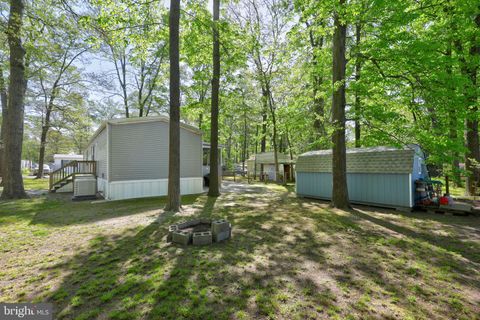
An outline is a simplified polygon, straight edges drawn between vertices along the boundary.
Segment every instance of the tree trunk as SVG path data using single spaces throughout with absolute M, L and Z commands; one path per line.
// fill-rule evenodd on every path
M 253 176 L 255 181 L 257 177 L 256 175 L 257 171 L 256 156 L 258 152 L 258 140 L 259 130 L 259 126 L 257 123 L 256 130 L 255 148 L 254 151 L 255 156 L 254 163 L 254 171 Z
M 226 162 L 228 168 L 232 162 L 232 142 L 233 138 L 232 133 L 231 131 L 227 139 L 227 147 L 226 145 L 227 151 L 227 160 Z
M 466 191 L 467 195 L 475 195 L 476 185 L 480 179 L 479 178 L 479 170 L 478 166 L 480 162 L 479 141 L 478 120 L 468 119 L 466 121 L 466 143 L 467 151 L 465 155 L 465 166 L 466 170 L 471 174 L 467 175 L 466 184 Z M 470 117 L 478 112 L 478 108 L 476 107 L 470 106 Z
M 309 33 L 310 42 L 312 49 L 312 63 L 314 72 L 313 77 L 313 110 L 315 115 L 314 124 L 313 122 L 314 129 L 317 135 L 315 145 L 322 149 L 326 146 L 325 140 L 327 135 L 325 125 L 325 100 L 323 96 L 319 95 L 322 86 L 324 81 L 323 75 L 318 71 L 318 56 L 317 51 L 322 50 L 324 43 L 324 37 L 322 36 L 316 39 L 314 30 L 310 30 Z M 309 27 L 308 23 L 306 27 Z
M 25 67 L 24 63 L 25 53 L 21 40 L 21 35 L 23 20 L 24 4 L 22 0 L 10 0 L 10 11 L 7 36 L 10 52 L 10 79 L 8 91 L 9 96 L 6 127 L 5 132 L 4 162 L 5 166 L 5 179 L 3 192 L 1 198 L 6 199 L 25 198 L 26 194 L 24 188 L 21 170 L 21 161 L 24 124 L 25 74 Z
M 262 88 L 262 100 L 263 104 L 262 119 L 262 129 L 261 150 L 260 152 L 262 153 L 266 152 L 266 141 L 267 121 L 268 97 L 266 90 Z M 264 164 L 262 162 L 260 165 L 260 180 L 263 179 L 264 168 Z
M 244 128 L 243 147 L 242 166 L 242 176 L 244 171 L 245 173 L 245 163 L 247 156 L 247 139 L 248 135 L 247 118 L 247 109 L 245 105 L 244 106 Z
M 198 119 L 198 127 L 201 131 L 202 130 L 203 118 L 203 113 L 200 113 Z
M 5 128 L 7 124 L 6 122 L 7 116 L 8 100 L 4 77 L 3 72 L 3 62 L 1 62 L 0 71 L 0 100 L 2 111 L 1 109 L 2 115 L 2 122 L 0 130 L 0 177 L 2 177 L 2 181 L 0 183 L 1 186 L 3 186 L 3 168 L 4 170 L 3 157 Z
M 168 191 L 166 210 L 176 212 L 180 210 L 181 199 L 180 192 L 180 77 L 179 54 L 179 31 L 180 9 L 180 0 L 170 0 L 169 35 L 170 79 L 170 111 L 169 134 L 169 168 Z
M 345 130 L 345 75 L 346 63 L 345 52 L 346 30 L 346 25 L 342 22 L 338 12 L 334 13 L 334 25 L 335 29 L 333 39 L 333 67 L 332 69 L 334 90 L 332 100 L 332 121 L 334 126 L 334 130 L 332 138 L 333 145 L 332 156 L 332 173 L 333 179 L 332 202 L 332 207 L 344 209 L 349 207 L 346 168 L 346 153 Z M 344 6 L 345 0 L 340 0 L 340 5 Z
M 48 130 L 50 130 L 50 116 L 52 112 L 53 108 L 53 103 L 54 99 L 53 92 L 52 90 L 52 96 L 50 97 L 50 101 L 46 109 L 45 117 L 45 121 L 42 127 L 42 133 L 40 136 L 40 148 L 38 156 L 38 166 L 37 179 L 43 178 L 43 165 L 45 161 L 45 149 L 47 145 L 47 140 Z
M 465 155 L 465 168 L 471 174 L 467 176 L 466 183 L 466 191 L 467 195 L 474 195 L 480 179 L 480 149 L 479 132 L 478 128 L 479 124 L 478 115 L 478 107 L 477 102 L 478 98 L 477 89 L 477 79 L 478 65 L 473 63 L 465 67 L 465 70 L 467 75 L 470 80 L 470 88 L 467 88 L 468 92 L 467 93 L 467 116 L 465 128 L 466 128 L 466 143 L 467 151 Z M 476 61 L 480 55 L 480 45 L 478 44 L 477 37 L 474 37 L 470 50 L 470 57 L 472 61 Z M 480 13 L 475 17 L 475 22 L 478 29 L 480 32 Z
M 293 164 L 292 166 L 293 160 L 293 153 L 291 143 L 290 141 L 288 127 L 286 127 L 286 140 L 289 151 L 290 158 L 291 162 L 289 165 L 290 171 L 290 181 L 294 181 L 295 179 L 294 180 Z M 287 182 L 286 178 L 285 181 L 286 182 Z
M 145 106 L 146 100 L 143 99 L 143 91 L 145 83 L 145 73 L 144 75 L 145 69 L 145 63 L 143 59 L 142 59 L 140 67 L 140 82 L 138 90 L 137 101 L 138 99 L 139 113 L 139 117 L 143 117 Z
M 39 155 L 38 164 L 38 170 L 36 178 L 42 178 L 44 175 L 43 165 L 44 165 L 45 152 L 48 132 L 50 128 L 50 124 L 51 112 L 53 111 L 57 88 L 58 82 L 61 77 L 61 74 L 55 82 L 52 88 L 52 90 L 48 104 L 46 107 L 46 111 L 44 123 L 42 127 Z
M 128 97 L 126 79 L 126 59 L 125 52 L 123 52 L 123 55 L 121 59 L 122 77 L 123 81 L 121 87 L 122 87 L 123 97 L 124 106 L 125 110 L 125 114 L 126 118 L 129 118 L 130 116 L 128 101 Z
M 449 107 L 449 139 L 452 141 L 457 142 L 459 137 L 458 136 L 458 132 L 457 105 L 452 103 Z M 462 183 L 460 174 L 459 155 L 457 151 L 453 151 L 451 154 L 452 159 L 451 166 L 451 173 L 455 186 L 460 187 L 463 185 Z M 452 56 L 452 44 L 450 38 L 448 41 L 446 54 L 450 61 Z M 452 63 L 449 61 L 446 70 L 448 77 L 446 78 L 451 79 L 453 71 L 452 68 Z M 449 79 L 448 84 L 448 88 L 449 92 L 453 97 L 455 94 L 455 88 Z
M 360 118 L 361 110 L 361 99 L 358 86 L 355 91 L 355 147 L 357 148 L 361 147 L 361 140 L 360 142 L 361 136 Z M 358 52 L 361 40 L 361 24 L 357 22 L 356 27 L 356 41 L 357 53 L 355 67 L 355 81 L 358 85 L 361 75 L 362 62 L 360 57 L 360 53 Z
M 220 196 L 219 187 L 218 162 L 219 158 L 218 151 L 218 125 L 219 103 L 220 70 L 220 46 L 218 25 L 220 5 L 220 0 L 213 0 L 213 52 L 212 56 L 213 64 L 212 90 L 211 109 L 211 135 L 210 170 L 210 176 L 208 196 L 215 197 Z
M 279 182 L 280 180 L 280 175 L 278 159 L 278 155 L 277 137 L 276 118 L 273 110 L 272 113 L 273 133 L 272 141 L 273 140 L 274 157 L 275 173 L 275 178 L 276 182 Z
M 260 148 L 260 152 L 266 152 L 266 140 L 267 122 L 267 113 L 266 109 L 265 109 L 262 114 L 262 131 L 261 133 L 262 135 Z
M 51 110 L 47 108 L 44 126 L 43 124 L 42 128 L 39 153 L 38 164 L 38 171 L 36 177 L 37 178 L 42 178 L 44 174 L 44 172 L 43 168 L 45 155 L 46 143 L 47 136 L 50 125 L 50 118 Z
M 278 158 L 277 132 L 277 125 L 276 120 L 275 107 L 269 83 L 265 80 L 266 84 L 265 85 L 268 98 L 269 106 L 270 111 L 272 120 L 273 132 L 272 141 L 274 153 L 275 178 L 275 181 L 278 182 L 280 181 L 280 176 Z
M 238 153 L 240 148 L 239 147 L 238 141 L 236 141 L 235 144 L 235 153 L 234 164 L 238 163 L 239 162 L 238 159 Z
M 289 150 L 290 160 L 294 161 L 293 160 L 293 154 L 292 147 L 289 136 L 289 131 L 287 126 L 286 131 L 286 138 L 287 146 Z
M 123 50 L 118 53 L 115 49 L 113 45 L 109 43 L 109 46 L 111 51 L 117 77 L 117 79 L 122 91 L 122 98 L 124 106 L 125 115 L 126 119 L 130 117 L 130 114 L 128 102 L 128 96 L 126 80 L 126 74 L 127 72 L 125 48 L 120 49 Z M 117 59 L 117 53 L 118 55 L 118 62 Z

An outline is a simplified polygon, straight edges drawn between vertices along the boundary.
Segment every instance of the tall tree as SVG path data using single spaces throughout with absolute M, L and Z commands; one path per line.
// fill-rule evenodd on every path
M 163 108 L 163 101 L 168 101 L 167 92 L 167 79 L 162 77 L 168 73 L 163 71 L 167 57 L 167 24 L 168 14 L 164 5 L 154 1 L 146 1 L 133 5 L 127 1 L 87 1 L 94 5 L 87 11 L 88 15 L 84 15 L 83 21 L 87 22 L 93 34 L 92 38 L 99 46 L 99 53 L 109 61 L 107 65 L 112 70 L 95 72 L 94 77 L 106 93 L 116 98 L 123 108 L 123 116 L 127 118 L 137 116 L 142 117 L 158 111 L 167 112 Z
M 24 188 L 21 170 L 21 164 L 22 148 L 24 125 L 24 104 L 26 84 L 24 58 L 25 60 L 25 51 L 23 47 L 21 38 L 23 22 L 24 4 L 24 0 L 11 0 L 9 17 L 7 31 L 7 36 L 10 52 L 10 80 L 8 88 L 8 103 L 7 118 L 5 123 L 4 151 L 5 179 L 3 192 L 1 198 L 6 199 L 25 198 L 26 194 Z
M 25 7 L 23 0 L 10 0 L 10 12 L 8 22 L 7 35 L 8 45 L 10 49 L 10 82 L 8 86 L 8 98 L 7 120 L 5 124 L 4 151 L 4 185 L 1 199 L 13 199 L 24 198 L 27 196 L 23 187 L 23 181 L 21 168 L 23 133 L 23 122 L 25 106 L 25 55 L 25 50 L 22 45 L 22 41 L 21 37 L 23 22 L 23 14 Z
M 361 127 L 360 123 L 361 103 L 361 96 L 359 92 L 358 83 L 361 77 L 361 71 L 362 63 L 360 54 L 361 32 L 361 23 L 357 22 L 355 29 L 356 48 L 355 67 L 355 80 L 356 84 L 355 95 L 355 111 L 354 109 L 355 117 L 355 147 L 357 148 L 361 147 Z
M 169 46 L 170 68 L 170 111 L 169 134 L 169 167 L 168 190 L 166 210 L 176 212 L 180 210 L 181 203 L 180 188 L 180 76 L 179 53 L 179 31 L 180 9 L 180 0 L 170 0 L 169 28 Z
M 319 56 L 324 44 L 325 40 L 323 35 L 316 37 L 313 30 L 309 29 L 309 38 L 312 49 L 312 69 L 313 105 L 313 110 L 315 115 L 314 126 L 317 136 L 316 140 L 320 140 L 315 143 L 322 147 L 326 146 L 324 141 L 322 144 L 322 140 L 326 140 L 327 135 L 325 125 L 325 100 L 321 92 L 322 87 L 324 80 L 323 74 L 320 66 L 319 65 Z
M 332 74 L 333 84 L 332 109 L 332 121 L 334 126 L 334 130 L 332 138 L 333 145 L 332 156 L 332 173 L 333 179 L 332 202 L 333 207 L 345 209 L 349 207 L 349 203 L 347 183 L 346 166 L 345 117 L 345 107 L 346 103 L 345 92 L 345 81 L 346 59 L 345 54 L 346 32 L 346 24 L 344 20 L 340 15 L 345 4 L 345 0 L 339 0 L 340 7 L 335 10 L 334 15 L 334 33 L 332 46 L 333 62 Z
M 245 7 L 242 10 L 245 16 L 237 15 L 240 21 L 244 21 L 245 27 L 251 38 L 251 57 L 256 70 L 256 75 L 261 91 L 262 98 L 261 99 L 263 108 L 262 113 L 262 130 L 261 151 L 264 152 L 266 148 L 267 113 L 271 121 L 272 129 L 271 145 L 274 155 L 275 175 L 278 182 L 280 178 L 278 159 L 278 145 L 277 102 L 272 88 L 281 60 L 279 47 L 285 44 L 282 36 L 288 29 L 288 19 L 290 10 L 290 6 L 285 6 L 283 2 L 275 0 L 271 1 L 265 0 L 250 0 L 245 3 Z M 269 10 L 262 10 L 262 5 Z M 263 166 L 261 165 L 261 171 L 263 174 Z
M 212 57 L 213 63 L 212 91 L 211 106 L 211 127 L 210 172 L 209 190 L 208 195 L 214 197 L 219 196 L 219 183 L 220 185 L 218 170 L 218 161 L 219 157 L 218 150 L 218 129 L 219 101 L 220 71 L 220 52 L 219 29 L 218 23 L 219 19 L 220 4 L 220 0 L 213 0 L 213 53 Z
M 38 161 L 38 167 L 37 178 L 42 178 L 44 174 L 43 169 L 45 158 L 45 153 L 47 142 L 47 137 L 52 124 L 51 118 L 54 112 L 61 108 L 57 104 L 57 100 L 61 94 L 61 90 L 66 90 L 68 87 L 78 83 L 74 75 L 69 77 L 69 68 L 75 68 L 71 65 L 87 50 L 82 48 L 76 48 L 72 41 L 67 43 L 65 47 L 63 45 L 51 46 L 55 47 L 57 55 L 52 51 L 50 55 L 53 58 L 59 58 L 58 60 L 50 62 L 50 72 L 40 72 L 39 80 L 43 99 L 42 108 L 44 115 L 42 122 L 42 129 L 40 139 L 40 147 Z
M 479 128 L 478 88 L 477 80 L 479 67 L 480 49 L 479 38 L 478 34 L 480 33 L 480 12 L 474 18 L 476 31 L 472 37 L 472 40 L 469 51 L 471 63 L 463 68 L 464 72 L 470 81 L 467 91 L 467 117 L 465 127 L 465 134 L 467 151 L 465 155 L 465 166 L 469 173 L 466 182 L 466 194 L 470 195 L 474 195 L 480 182 L 480 151 Z M 480 11 L 480 6 L 478 8 Z
M 324 60 L 326 62 L 324 50 L 327 46 L 327 40 L 324 29 L 326 28 L 325 20 L 317 10 L 318 3 L 314 1 L 298 1 L 296 4 L 302 20 L 305 20 L 305 30 L 301 29 L 305 35 L 308 35 L 308 44 L 304 50 L 309 53 L 307 65 L 309 72 L 312 91 L 312 110 L 315 116 L 313 123 L 315 133 L 314 142 L 315 148 L 325 149 L 330 146 L 330 141 L 326 141 L 330 138 L 327 132 L 326 123 L 328 120 L 324 89 L 325 77 Z M 301 40 L 301 37 L 296 38 Z
M 2 123 L 0 130 L 0 176 L 2 179 L 1 185 L 3 185 L 4 159 L 3 155 L 4 153 L 4 143 L 5 127 L 7 116 L 8 101 L 7 92 L 4 76 L 3 69 L 4 65 L 2 60 L 0 63 L 0 101 L 1 105 Z

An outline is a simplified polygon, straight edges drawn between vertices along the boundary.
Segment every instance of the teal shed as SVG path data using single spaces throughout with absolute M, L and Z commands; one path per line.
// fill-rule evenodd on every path
M 415 198 L 415 180 L 428 178 L 424 154 L 418 146 L 411 145 L 401 149 L 389 147 L 380 147 L 347 149 L 347 183 L 350 202 L 355 203 L 397 208 L 402 207 L 413 208 Z M 304 153 L 298 157 L 296 167 L 296 192 L 298 196 L 330 200 L 332 195 L 332 150 L 320 150 Z

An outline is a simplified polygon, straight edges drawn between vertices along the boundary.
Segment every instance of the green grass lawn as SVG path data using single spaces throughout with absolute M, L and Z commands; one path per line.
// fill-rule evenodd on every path
M 29 177 L 24 178 L 24 186 L 25 190 L 48 190 L 49 186 L 49 178 L 47 177 L 48 178 L 37 179 L 31 176 L 27 176 Z
M 50 194 L 26 200 L 0 202 L 0 302 L 53 302 L 57 319 L 296 319 L 476 319 L 480 313 L 480 218 L 447 216 L 420 213 L 405 213 L 361 207 L 351 211 L 332 210 L 325 202 L 296 198 L 292 188 L 269 184 L 257 184 L 236 192 L 226 192 L 216 199 L 209 199 L 205 195 L 183 197 L 184 211 L 176 215 L 163 213 L 164 198 L 154 198 L 109 202 L 71 202 L 68 196 Z M 227 241 L 203 247 L 184 247 L 166 243 L 167 225 L 195 216 L 226 217 L 233 224 L 233 238 Z
M 451 181 L 449 183 L 449 188 L 451 196 L 455 197 L 455 198 L 459 197 L 461 198 L 465 197 L 465 188 L 464 186 L 458 187 Z M 433 177 L 432 180 L 441 181 L 443 185 L 442 186 L 442 193 L 445 193 L 446 191 L 445 178 L 443 177 Z

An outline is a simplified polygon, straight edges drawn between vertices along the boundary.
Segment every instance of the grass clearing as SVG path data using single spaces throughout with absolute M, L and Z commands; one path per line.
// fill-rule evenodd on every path
M 29 176 L 24 178 L 24 186 L 25 190 L 48 190 L 49 186 L 49 177 L 45 178 L 37 179 L 33 176 Z
M 98 203 L 69 201 L 69 196 L 50 194 L 29 199 L 0 203 L 0 302 L 18 302 L 48 301 L 55 304 L 56 318 L 65 319 L 307 319 L 323 318 L 342 319 L 475 319 L 480 313 L 480 219 L 476 217 L 441 216 L 424 213 L 405 213 L 361 207 L 351 211 L 332 210 L 326 202 L 295 198 L 292 186 L 256 184 L 231 188 L 215 200 L 204 195 L 183 197 L 184 211 L 178 215 L 163 214 L 164 197 Z M 191 216 L 228 218 L 233 224 L 233 238 L 226 242 L 204 247 L 183 247 L 165 243 L 168 225 Z

